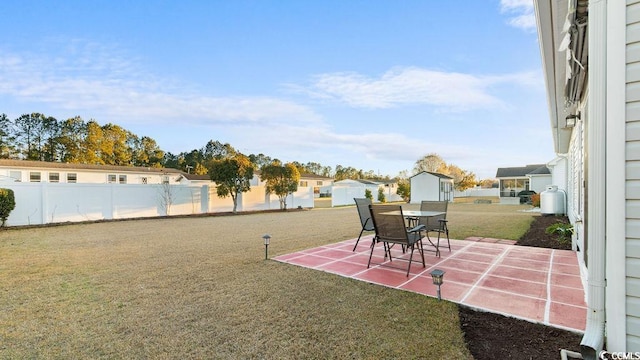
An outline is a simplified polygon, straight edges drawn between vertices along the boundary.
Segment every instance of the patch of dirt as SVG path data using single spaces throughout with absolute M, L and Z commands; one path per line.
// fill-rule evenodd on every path
M 546 233 L 546 229 L 551 225 L 558 223 L 564 223 L 568 224 L 569 222 L 568 218 L 564 216 L 536 216 L 529 229 L 515 245 L 540 247 L 567 250 L 571 250 L 571 243 L 561 244 L 558 240 L 558 235 L 550 235 Z
M 572 332 L 492 313 L 477 311 L 464 306 L 459 306 L 460 327 L 464 334 L 467 345 L 475 360 L 504 359 L 559 359 L 561 349 L 579 352 L 582 335 Z M 536 216 L 529 229 L 516 245 L 541 247 L 557 249 L 571 249 L 571 245 L 561 245 L 557 240 L 557 236 L 546 234 L 545 230 L 550 225 L 560 222 L 568 223 L 568 218 L 556 216 Z
M 560 350 L 564 349 L 579 352 L 582 335 L 567 331 L 543 325 L 492 313 L 476 311 L 467 307 L 459 306 L 460 326 L 465 335 L 467 346 L 475 360 L 514 359 L 560 359 Z

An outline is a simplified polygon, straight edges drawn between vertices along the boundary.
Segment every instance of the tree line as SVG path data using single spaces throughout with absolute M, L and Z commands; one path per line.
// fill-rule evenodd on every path
M 0 117 L 0 158 L 56 162 L 128 166 L 161 167 L 164 159 L 164 153 L 159 147 L 154 139 L 146 136 L 141 137 L 115 124 L 100 125 L 95 120 L 85 121 L 79 117 L 75 117 L 60 121 L 55 118 L 39 113 L 24 114 L 11 121 L 4 112 Z
M 15 119 L 10 119 L 4 112 L 0 117 L 0 158 L 86 164 L 174 168 L 193 174 L 205 175 L 209 174 L 214 161 L 243 155 L 229 144 L 211 140 L 200 148 L 175 154 L 163 151 L 152 137 L 140 136 L 118 125 L 111 123 L 103 125 L 92 119 L 87 122 L 78 116 L 62 120 L 39 113 L 24 114 Z M 390 180 L 389 176 L 382 176 L 371 170 L 367 171 L 349 166 L 336 165 L 335 169 L 316 162 L 305 163 L 294 161 L 290 163 L 301 174 L 312 174 L 333 178 L 337 181 L 347 179 Z M 423 171 L 439 172 L 453 177 L 456 189 L 461 190 L 480 184 L 473 173 L 447 163 L 437 154 L 431 153 L 416 161 L 413 174 Z M 261 153 L 245 155 L 253 168 L 259 170 L 274 163 L 282 163 L 277 159 Z M 403 170 L 395 179 L 401 183 L 408 183 L 409 173 Z
M 201 148 L 175 154 L 163 151 L 152 137 L 140 136 L 118 125 L 111 123 L 103 125 L 92 119 L 87 122 L 78 116 L 64 120 L 38 113 L 24 114 L 15 119 L 10 119 L 4 112 L 0 117 L 0 158 L 69 163 L 129 166 L 174 168 L 193 174 L 206 175 L 213 160 L 231 157 L 240 153 L 229 144 L 211 140 Z M 337 180 L 350 179 L 389 179 L 388 176 L 378 176 L 372 170 L 368 171 L 339 165 L 334 169 L 316 162 L 304 163 L 296 161 L 292 162 L 299 172 L 334 178 Z M 261 153 L 246 155 L 257 169 L 279 160 Z

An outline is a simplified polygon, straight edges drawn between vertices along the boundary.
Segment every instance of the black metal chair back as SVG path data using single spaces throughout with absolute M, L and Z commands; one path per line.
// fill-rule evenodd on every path
M 383 243 L 385 254 L 385 259 L 387 255 L 390 261 L 392 260 L 391 251 L 391 247 L 396 244 L 400 244 L 403 249 L 403 255 L 405 249 L 410 249 L 411 251 L 408 257 L 407 277 L 409 275 L 416 244 L 424 267 L 426 267 L 422 242 L 422 231 L 424 227 L 420 225 L 412 229 L 407 229 L 404 215 L 403 215 L 401 206 L 397 205 L 370 205 L 369 207 L 375 230 L 375 236 L 372 245 L 368 265 L 370 265 L 374 249 L 377 242 Z M 393 214 L 388 214 L 391 212 L 396 212 Z
M 444 214 L 431 217 L 423 217 L 419 219 L 419 223 L 425 226 L 427 238 L 427 242 L 435 248 L 436 256 L 440 257 L 440 239 L 441 235 L 446 235 L 448 249 L 451 251 L 448 226 L 448 221 L 446 220 L 448 205 L 448 201 L 422 201 L 420 209 L 422 211 L 432 211 L 441 212 Z M 432 240 L 428 233 L 437 232 L 437 239 Z
M 364 231 L 374 231 L 374 227 L 371 218 L 369 207 L 372 203 L 370 199 L 366 198 L 354 198 L 359 216 L 360 222 L 362 227 L 360 233 L 356 242 L 354 246 L 353 251 L 355 251 L 362 235 Z

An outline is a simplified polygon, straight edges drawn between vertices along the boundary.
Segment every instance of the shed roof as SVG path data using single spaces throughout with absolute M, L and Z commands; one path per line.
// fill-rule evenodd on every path
M 453 180 L 453 178 L 447 175 L 439 173 L 434 172 L 422 171 L 412 176 L 413 177 L 417 176 L 421 174 L 429 174 L 437 177 L 443 179 L 449 179 Z

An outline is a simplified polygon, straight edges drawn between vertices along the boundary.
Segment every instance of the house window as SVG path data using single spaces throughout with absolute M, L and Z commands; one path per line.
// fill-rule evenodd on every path
M 126 184 L 127 182 L 127 175 L 119 175 L 119 183 L 122 184 Z
M 308 185 L 308 181 L 300 181 L 300 187 L 307 187 Z
M 317 181 L 317 186 L 322 186 L 323 185 L 323 181 Z
M 51 172 L 53 173 L 49 173 L 49 182 L 54 182 L 56 183 L 60 181 L 60 174 L 56 172 Z
M 163 175 L 162 178 L 162 183 L 164 184 L 168 184 L 170 183 L 170 179 L 168 175 Z
M 22 181 L 22 172 L 20 171 L 10 171 L 9 175 L 10 177 L 11 178 L 19 182 Z
M 41 180 L 41 173 L 39 172 L 30 172 L 30 182 L 40 182 Z
M 141 183 L 144 184 L 148 184 L 148 178 L 146 177 L 141 177 Z
M 109 174 L 108 177 L 108 183 L 116 183 L 116 175 L 114 174 Z
M 68 173 L 67 176 L 67 182 L 70 183 L 76 183 L 77 181 L 77 174 L 75 173 Z

